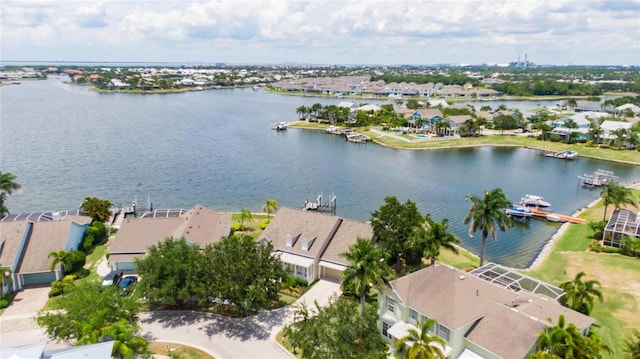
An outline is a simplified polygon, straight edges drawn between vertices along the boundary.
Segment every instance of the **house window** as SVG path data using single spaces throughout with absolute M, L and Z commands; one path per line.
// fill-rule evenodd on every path
M 418 312 L 413 309 L 410 309 L 410 317 L 412 320 L 417 321 L 418 319 Z
M 388 296 L 387 297 L 387 311 L 394 313 L 396 302 L 394 299 Z
M 390 334 L 388 332 L 390 325 L 386 322 L 383 321 L 382 326 L 382 335 L 388 338 L 390 338 Z
M 438 325 L 437 332 L 436 334 L 447 341 L 448 342 L 450 338 L 450 330 L 446 327 L 439 324 Z

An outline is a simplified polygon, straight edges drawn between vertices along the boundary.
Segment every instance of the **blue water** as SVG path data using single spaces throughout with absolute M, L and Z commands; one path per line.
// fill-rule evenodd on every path
M 64 84 L 60 78 L 46 81 L 25 81 L 18 85 L 0 87 L 0 170 L 16 174 L 23 189 L 11 196 L 7 204 L 11 212 L 75 209 L 86 195 L 104 197 L 117 204 L 129 205 L 136 197 L 140 206 L 145 206 L 149 196 L 155 208 L 189 208 L 198 203 L 220 211 L 236 211 L 242 208 L 259 211 L 266 198 L 275 198 L 281 206 L 301 207 L 305 199 L 314 200 L 318 192 L 337 195 L 338 216 L 366 221 L 387 195 L 396 195 L 401 202 L 408 198 L 416 202 L 423 213 L 430 212 L 435 219 L 449 218 L 451 230 L 462 239 L 465 247 L 477 253 L 480 247 L 480 237 L 469 238 L 462 222 L 469 205 L 464 199 L 467 194 L 482 195 L 484 190 L 500 187 L 514 203 L 527 193 L 544 196 L 556 212 L 570 214 L 599 197 L 599 191 L 578 187 L 578 176 L 600 168 L 613 171 L 628 183 L 640 180 L 640 167 L 580 158 L 574 161 L 551 159 L 527 149 L 491 148 L 416 151 L 388 149 L 374 144 L 358 145 L 320 131 L 303 130 L 273 131 L 271 127 L 274 122 L 295 120 L 297 107 L 315 103 L 336 104 L 345 100 L 275 95 L 246 89 L 207 91 L 167 95 L 98 94 L 83 87 Z M 487 259 L 515 267 L 528 266 L 558 226 L 532 220 L 529 228 L 517 227 L 498 234 L 498 240 L 487 245 Z

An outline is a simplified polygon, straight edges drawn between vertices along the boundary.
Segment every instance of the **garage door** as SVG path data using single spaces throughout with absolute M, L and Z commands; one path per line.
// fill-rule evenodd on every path
M 324 267 L 321 267 L 321 277 L 324 279 L 328 279 L 333 281 L 337 281 L 339 282 L 341 280 L 342 272 L 341 270 L 331 268 L 322 266 Z

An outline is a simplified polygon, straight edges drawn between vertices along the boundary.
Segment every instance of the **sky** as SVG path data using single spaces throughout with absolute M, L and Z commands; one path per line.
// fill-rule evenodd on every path
M 27 0 L 23 1 L 1 0 L 0 5 L 0 61 L 180 62 L 186 63 L 271 64 L 331 64 L 412 65 L 451 64 L 503 64 L 525 58 L 537 64 L 562 65 L 640 65 L 640 1 L 596 0 L 565 1 L 561 0 L 420 0 L 354 1 L 276 0 L 254 1 L 231 0 L 191 1 L 181 0 L 113 1 Z

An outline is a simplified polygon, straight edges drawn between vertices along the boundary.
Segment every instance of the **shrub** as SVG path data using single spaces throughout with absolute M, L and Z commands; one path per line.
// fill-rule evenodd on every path
M 234 232 L 243 230 L 243 226 L 239 223 L 234 223 L 236 224 L 232 224 L 230 229 L 231 229 L 232 234 Z
M 58 280 L 51 283 L 51 289 L 48 295 L 49 298 L 61 295 L 67 292 L 75 284 L 73 283 L 76 278 L 74 275 L 66 275 L 62 281 Z
M 8 293 L 1 297 L 0 300 L 0 309 L 3 309 L 8 307 L 11 302 L 13 298 L 13 294 L 12 293 Z
M 268 220 L 263 220 L 260 224 L 260 229 L 264 230 L 268 225 L 270 221 Z
M 588 147 L 598 147 L 598 145 L 593 142 L 587 142 L 585 146 Z

